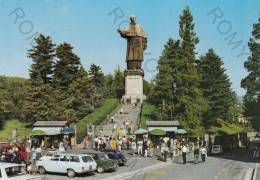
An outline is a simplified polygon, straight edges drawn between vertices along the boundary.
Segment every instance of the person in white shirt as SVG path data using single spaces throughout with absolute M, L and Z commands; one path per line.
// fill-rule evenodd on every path
M 138 155 L 141 154 L 142 155 L 143 142 L 140 138 L 137 143 L 138 147 Z
M 203 164 L 205 161 L 207 151 L 205 147 L 206 146 L 202 146 L 202 149 L 200 150 L 201 154 L 201 157 Z
M 61 152 L 65 152 L 65 149 L 63 143 L 61 143 L 59 147 L 59 151 Z
M 186 158 L 187 148 L 185 144 L 184 144 L 182 148 L 183 164 L 186 164 Z

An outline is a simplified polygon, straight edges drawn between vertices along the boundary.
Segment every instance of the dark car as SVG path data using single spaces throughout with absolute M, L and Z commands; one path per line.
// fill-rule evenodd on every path
M 127 160 L 124 156 L 119 150 L 111 149 L 107 149 L 103 151 L 108 155 L 108 156 L 110 159 L 117 160 L 120 166 L 121 165 L 125 165 L 125 164 Z
M 118 161 L 116 160 L 110 159 L 106 153 L 88 153 L 86 154 L 92 155 L 93 159 L 96 161 L 97 165 L 97 172 L 99 173 L 103 173 L 104 171 L 111 170 L 111 171 L 116 169 L 118 165 Z
M 25 163 L 25 159 L 24 159 L 23 155 L 19 154 L 20 153 L 16 153 L 15 152 L 16 156 L 17 157 L 13 158 L 13 154 L 10 154 L 8 153 L 3 155 L 6 157 L 4 157 L 4 161 L 6 162 L 20 164 L 23 162 Z

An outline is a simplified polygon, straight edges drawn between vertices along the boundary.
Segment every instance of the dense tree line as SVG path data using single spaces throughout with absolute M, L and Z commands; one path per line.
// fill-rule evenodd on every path
M 73 122 L 77 121 L 89 114 L 102 105 L 103 101 L 107 98 L 121 98 L 124 88 L 124 77 L 118 65 L 114 75 L 104 75 L 101 68 L 93 63 L 88 71 L 82 66 L 80 58 L 73 52 L 73 48 L 70 44 L 65 42 L 57 46 L 50 37 L 41 34 L 35 39 L 36 43 L 32 48 L 28 50 L 28 57 L 32 59 L 32 63 L 29 70 L 30 79 L 14 78 L 5 77 L 0 76 L 0 123 L 10 119 L 18 119 L 29 124 L 31 124 L 39 120 L 67 120 Z
M 213 49 L 209 49 L 209 51 L 198 59 L 194 56 L 196 55 L 195 48 L 199 41 L 194 30 L 195 25 L 193 22 L 193 17 L 188 6 L 186 7 L 180 16 L 179 27 L 180 25 L 179 34 L 180 39 L 175 40 L 170 38 L 164 47 L 162 54 L 159 58 L 158 63 L 158 73 L 154 80 L 154 86 L 152 83 L 152 91 L 149 100 L 160 109 L 162 110 L 164 119 L 171 119 L 170 115 L 174 115 L 173 119 L 179 120 L 183 128 L 184 128 L 193 134 L 199 134 L 204 132 L 206 128 L 214 124 L 217 118 L 221 118 L 227 121 L 231 122 L 232 118 L 232 106 L 236 105 L 235 95 L 231 88 L 231 84 L 228 77 L 225 73 L 225 69 L 222 67 L 223 63 L 221 59 L 215 53 Z
M 245 116 L 249 119 L 250 119 L 254 128 L 259 132 L 260 130 L 260 77 L 260 18 L 259 16 L 258 22 L 254 24 L 253 25 L 252 38 L 249 39 L 248 45 L 251 52 L 251 54 L 248 58 L 247 61 L 244 62 L 244 66 L 247 70 L 249 74 L 241 81 L 241 85 L 245 90 L 246 88 L 246 93 L 244 97 L 244 104 Z

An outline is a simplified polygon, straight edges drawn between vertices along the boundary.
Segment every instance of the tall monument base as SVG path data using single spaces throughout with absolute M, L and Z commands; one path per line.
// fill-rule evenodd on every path
M 143 93 L 143 83 L 144 71 L 142 70 L 126 70 L 124 71 L 125 81 L 125 94 L 122 98 L 125 104 L 126 103 L 128 99 L 131 103 L 136 103 L 139 101 L 141 102 L 146 99 L 146 97 Z

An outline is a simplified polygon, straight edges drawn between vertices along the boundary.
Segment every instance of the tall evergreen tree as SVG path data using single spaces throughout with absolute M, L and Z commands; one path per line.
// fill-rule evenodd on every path
M 178 65 L 180 63 L 180 42 L 179 40 L 175 41 L 171 38 L 170 38 L 167 43 L 168 44 L 164 45 L 164 49 L 161 56 L 159 57 L 157 69 L 158 69 L 158 72 L 155 78 L 155 85 L 153 89 L 151 98 L 149 100 L 153 102 L 153 104 L 155 104 L 161 106 L 162 104 L 162 100 L 166 100 L 167 104 L 175 104 L 177 103 L 176 96 L 176 82 L 175 82 Z
M 109 74 L 105 76 L 104 81 L 104 96 L 107 97 L 112 98 L 110 97 L 115 97 L 115 94 L 114 94 L 112 86 L 113 82 L 113 75 Z
M 113 83 L 112 82 L 112 87 L 116 98 L 122 98 L 122 97 L 124 94 L 125 89 L 124 84 L 124 76 L 122 71 L 121 73 L 120 67 L 118 64 L 118 68 L 119 69 L 115 70 Z
M 60 115 L 63 113 L 64 109 L 61 104 L 60 94 L 59 90 L 55 89 L 50 85 L 52 84 L 44 84 L 43 81 L 39 75 L 38 77 L 35 81 L 31 79 L 31 84 L 29 88 L 28 87 L 28 92 L 23 109 L 23 121 L 31 123 L 31 124 L 37 121 L 42 120 L 40 121 L 51 120 L 56 120 L 54 116 Z
M 92 99 L 91 100 L 92 93 L 90 87 L 90 82 L 87 71 L 81 66 L 77 73 L 76 78 L 69 86 L 69 87 L 66 93 L 67 93 L 67 97 L 63 102 L 64 106 L 66 107 L 65 116 L 66 117 L 72 121 L 77 121 L 81 119 L 90 113 L 94 111 L 94 107 L 91 105 Z
M 206 113 L 205 120 L 205 125 L 208 126 L 213 125 L 218 117 L 226 121 L 232 122 L 232 113 L 231 109 L 235 104 L 235 93 L 231 89 L 231 83 L 225 71 L 227 71 L 222 67 L 224 63 L 218 55 L 216 55 L 213 49 L 209 49 L 205 56 L 201 56 L 197 66 L 199 73 L 201 77 L 200 89 L 201 89 L 203 93 L 203 97 L 209 102 L 210 110 Z
M 102 68 L 98 66 L 93 63 L 93 65 L 92 63 L 89 71 L 89 76 L 90 74 L 92 84 L 96 87 L 102 87 L 104 83 L 104 74 L 101 69 Z
M 192 133 L 202 133 L 203 129 L 201 125 L 202 117 L 203 114 L 206 110 L 208 106 L 199 88 L 198 89 L 199 83 L 199 76 L 195 64 L 195 46 L 199 41 L 199 39 L 194 31 L 193 17 L 188 6 L 183 11 L 183 15 L 180 15 L 180 20 L 179 22 L 180 26 L 179 35 L 181 39 L 181 50 L 180 57 L 181 63 L 178 63 L 175 83 L 177 90 L 177 103 L 175 106 L 175 113 L 177 110 L 177 119 L 179 119 L 181 123 L 186 129 Z
M 99 107 L 102 103 L 104 95 L 104 74 L 101 69 L 102 68 L 98 66 L 93 63 L 90 68 L 89 73 L 89 74 L 91 81 L 92 100 L 92 105 L 95 107 Z
M 56 53 L 59 60 L 55 63 L 54 68 L 54 79 L 59 85 L 63 92 L 65 92 L 67 91 L 70 84 L 71 83 L 76 79 L 76 77 L 80 64 L 81 64 L 80 59 L 74 52 L 73 54 L 73 47 L 68 43 L 64 42 L 64 43 L 59 45 L 56 49 Z
M 32 65 L 31 63 L 31 67 L 29 70 L 30 78 L 35 81 L 36 81 L 39 76 L 42 79 L 44 84 L 50 83 L 52 78 L 53 72 L 53 59 L 55 56 L 55 45 L 52 41 L 50 37 L 50 36 L 45 37 L 44 35 L 40 34 L 39 37 L 35 38 L 36 43 L 37 43 L 33 48 L 28 50 L 28 57 L 32 59 L 33 63 Z
M 258 131 L 260 131 L 260 110 L 259 112 L 260 106 L 260 18 L 259 16 L 258 23 L 253 24 L 252 38 L 250 38 L 248 45 L 251 52 L 251 54 L 248 58 L 248 60 L 244 62 L 244 66 L 247 70 L 249 73 L 241 82 L 241 87 L 245 89 L 246 89 L 246 93 L 244 97 L 244 102 L 245 116 L 251 118 L 253 127 Z

